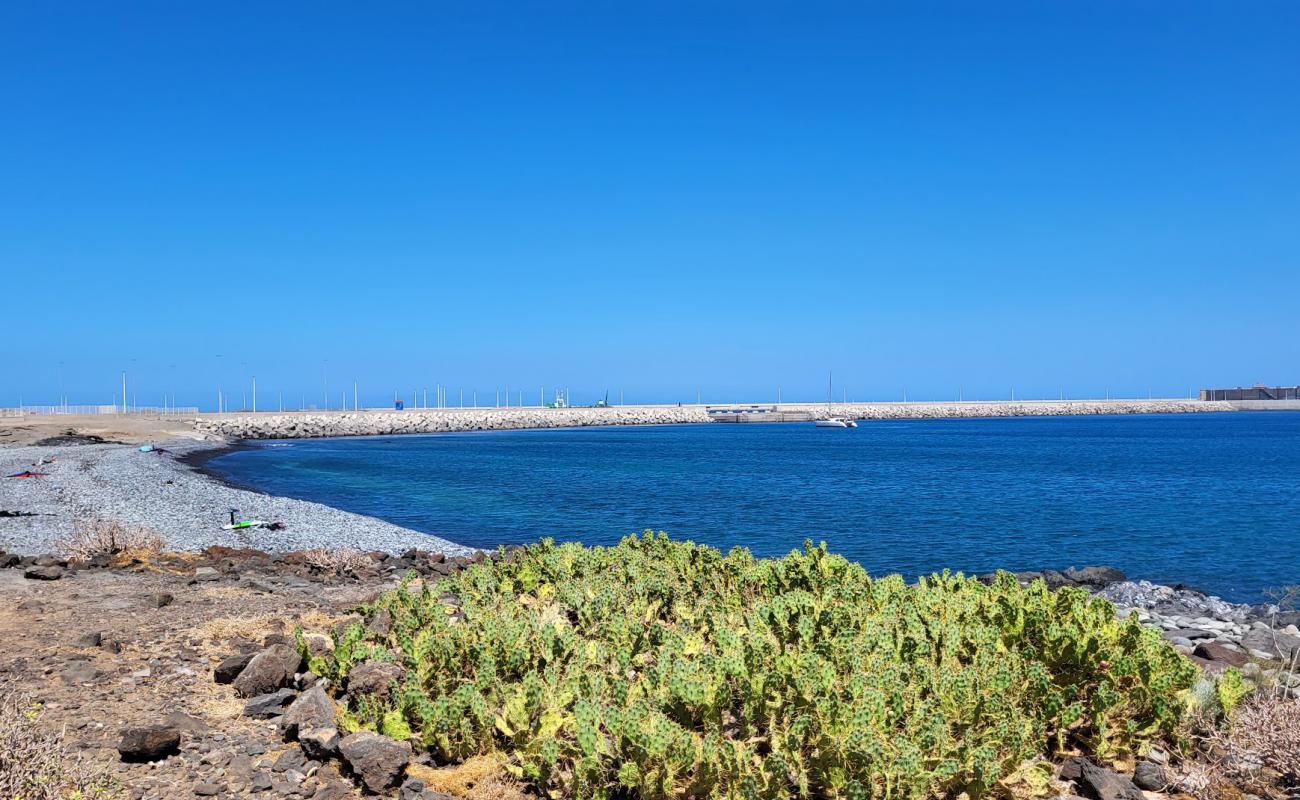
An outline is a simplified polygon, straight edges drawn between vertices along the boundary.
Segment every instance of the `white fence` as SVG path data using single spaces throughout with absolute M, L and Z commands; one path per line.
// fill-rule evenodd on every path
M 7 417 L 30 415 L 92 415 L 123 414 L 122 406 L 110 405 L 34 405 L 25 405 L 19 408 L 0 408 L 0 416 Z M 126 413 L 131 415 L 152 416 L 195 416 L 200 410 L 196 407 L 161 407 L 145 406 L 129 408 Z

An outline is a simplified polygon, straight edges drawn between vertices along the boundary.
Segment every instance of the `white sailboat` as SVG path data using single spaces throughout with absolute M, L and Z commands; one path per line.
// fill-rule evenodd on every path
M 829 416 L 828 418 L 815 421 L 815 426 L 821 428 L 856 428 L 858 424 L 854 420 L 842 417 L 834 416 Z M 828 399 L 827 408 L 828 414 L 831 413 L 833 405 L 833 373 L 828 372 Z

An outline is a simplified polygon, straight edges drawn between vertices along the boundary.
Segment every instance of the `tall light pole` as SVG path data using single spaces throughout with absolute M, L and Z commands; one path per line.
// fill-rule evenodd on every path
M 328 359 L 323 359 L 323 374 L 325 410 L 328 411 L 330 407 L 328 383 Z
M 252 375 L 252 412 L 257 413 L 257 391 L 256 376 Z
M 354 406 L 353 408 L 354 412 L 359 410 L 358 401 L 358 381 L 354 379 Z

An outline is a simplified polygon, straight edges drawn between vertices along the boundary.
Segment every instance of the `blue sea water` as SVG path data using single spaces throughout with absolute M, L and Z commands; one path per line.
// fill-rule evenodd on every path
M 1300 412 L 862 422 L 858 429 L 818 429 L 809 424 L 698 425 L 483 432 L 417 436 L 301 440 L 260 445 L 213 459 L 208 466 L 239 483 L 277 494 L 317 501 L 479 547 L 531 542 L 543 537 L 611 545 L 628 533 L 651 528 L 725 549 L 740 544 L 760 555 L 782 555 L 811 538 L 864 565 L 872 574 L 900 573 L 909 578 L 945 568 L 974 572 L 1111 564 L 1136 578 L 1185 583 L 1236 601 L 1259 601 L 1267 588 L 1300 583 Z

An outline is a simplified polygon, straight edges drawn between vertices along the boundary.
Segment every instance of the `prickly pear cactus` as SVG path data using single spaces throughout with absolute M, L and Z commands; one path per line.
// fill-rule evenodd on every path
M 758 560 L 743 548 L 727 553 L 647 532 L 608 548 L 542 542 L 514 556 L 476 565 L 434 587 L 407 582 L 361 611 L 372 616 L 386 610 L 394 622 L 383 635 L 357 624 L 340 633 L 332 655 L 313 657 L 312 668 L 342 683 L 353 666 L 367 659 L 397 659 L 405 666 L 403 682 L 383 700 L 366 697 L 345 710 L 348 724 L 407 739 L 445 763 L 496 750 L 505 754 L 512 773 L 548 797 L 736 800 L 913 798 L 988 795 L 1027 758 L 1056 749 L 1081 748 L 1104 756 L 1130 752 L 1178 727 L 1196 670 L 1155 634 L 1079 590 L 1050 591 L 1040 582 L 1023 589 L 1006 573 L 987 586 L 961 575 L 939 574 L 909 586 L 896 576 L 873 580 L 859 567 L 810 543 L 782 559 Z

